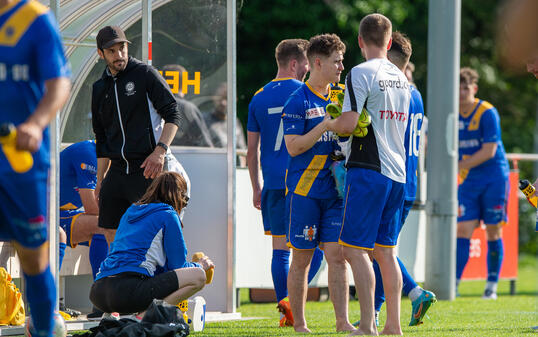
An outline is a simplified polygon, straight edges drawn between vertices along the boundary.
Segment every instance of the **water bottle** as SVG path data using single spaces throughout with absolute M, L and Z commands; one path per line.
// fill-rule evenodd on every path
M 536 189 L 528 180 L 522 179 L 519 182 L 519 188 L 523 193 L 526 197 L 529 202 L 533 207 L 537 208 L 538 200 L 538 196 L 535 195 Z
M 0 143 L 3 151 L 8 161 L 15 172 L 20 173 L 24 173 L 28 171 L 32 168 L 33 164 L 33 158 L 30 152 L 16 149 L 16 139 L 17 133 L 16 129 L 14 125 L 10 123 L 5 123 L 0 125 Z

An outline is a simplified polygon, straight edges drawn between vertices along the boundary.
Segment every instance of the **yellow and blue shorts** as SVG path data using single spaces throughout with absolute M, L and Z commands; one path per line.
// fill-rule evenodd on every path
M 314 249 L 321 243 L 337 242 L 341 227 L 342 215 L 342 199 L 338 198 L 324 199 L 311 198 L 303 196 L 290 192 L 286 197 L 286 215 L 288 226 L 288 230 L 286 236 L 288 247 L 295 249 Z
M 84 211 L 79 209 L 73 210 L 60 210 L 60 225 L 64 230 L 66 234 L 67 238 L 67 246 L 74 248 L 79 244 L 82 245 L 89 246 L 89 242 L 72 243 L 72 234 L 75 224 L 76 220 L 80 215 L 84 213 Z

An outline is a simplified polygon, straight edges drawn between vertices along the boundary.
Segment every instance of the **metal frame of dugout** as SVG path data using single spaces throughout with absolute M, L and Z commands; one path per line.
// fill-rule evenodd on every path
M 93 75 L 102 73 L 105 63 L 99 63 L 95 43 L 95 37 L 99 29 L 107 25 L 117 25 L 123 28 L 131 42 L 130 55 L 151 63 L 152 54 L 158 62 L 161 53 L 168 63 L 177 62 L 190 63 L 193 70 L 203 69 L 199 86 L 200 95 L 210 99 L 218 84 L 227 86 L 227 124 L 227 144 L 222 148 L 196 147 L 171 147 L 173 152 L 188 172 L 192 183 L 191 198 L 184 220 L 184 233 L 190 253 L 203 250 L 216 263 L 216 271 L 213 283 L 205 288 L 200 294 L 207 298 L 207 310 L 225 313 L 220 319 L 240 318 L 240 314 L 235 312 L 234 254 L 235 194 L 235 177 L 236 69 L 236 36 L 236 0 L 105 0 L 101 1 L 85 0 L 39 1 L 49 6 L 58 19 L 64 44 L 72 69 L 72 92 L 64 108 L 51 124 L 51 170 L 49 186 L 49 221 L 51 270 L 56 270 L 56 279 L 60 281 L 60 287 L 67 306 L 88 312 L 92 309 L 88 297 L 92 279 L 87 260 L 87 247 L 67 249 L 61 276 L 57 270 L 58 260 L 58 248 L 59 162 L 59 154 L 62 144 L 90 139 L 91 124 L 88 115 L 90 104 L 81 114 L 79 100 L 85 98 L 82 102 L 87 104 Z M 7 243 L 0 243 L 0 261 L 12 275 L 19 287 L 23 288 L 20 268 L 13 248 Z M 185 29 L 181 32 L 184 36 L 199 37 L 190 41 L 180 41 L 176 37 L 180 34 L 175 30 L 197 21 L 192 31 Z M 152 45 L 152 38 L 156 34 L 158 28 L 156 41 L 172 41 L 178 46 L 177 50 Z M 0 327 L 0 335 L 21 334 L 20 328 Z M 88 328 L 77 323 L 76 329 Z M 197 97 L 186 95 L 195 102 Z M 162 28 L 167 22 L 169 31 Z M 204 49 L 203 42 L 210 46 Z M 85 129 L 76 128 L 82 125 Z

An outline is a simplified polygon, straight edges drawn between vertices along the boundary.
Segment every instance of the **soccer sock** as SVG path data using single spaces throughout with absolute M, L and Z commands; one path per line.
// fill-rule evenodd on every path
M 92 238 L 89 249 L 89 258 L 92 270 L 93 279 L 95 280 L 96 275 L 98 272 L 101 264 L 105 259 L 108 253 L 108 244 L 104 235 L 100 234 L 95 234 Z
M 385 297 L 382 278 L 379 265 L 378 264 L 376 260 L 373 261 L 373 266 L 375 277 L 375 288 L 374 301 L 375 299 L 374 305 L 375 311 L 379 312 L 380 311 L 382 306 L 385 301 Z
M 320 268 L 324 255 L 323 251 L 321 249 L 317 248 L 316 248 L 314 252 L 311 260 L 310 267 L 308 275 L 308 284 L 314 278 Z
M 467 263 L 469 258 L 470 240 L 471 239 L 463 238 L 457 238 L 457 250 L 456 273 L 456 278 L 457 280 L 461 279 L 464 269 Z
M 409 294 L 411 290 L 417 287 L 418 286 L 407 270 L 405 266 L 401 260 L 397 257 L 397 260 L 399 264 L 401 270 L 403 283 L 403 287 L 402 289 L 404 294 Z
M 504 253 L 502 238 L 494 241 L 488 241 L 487 267 L 488 271 L 487 281 L 497 283 L 499 278 L 499 274 L 501 267 L 503 259 L 503 251 Z
M 61 270 L 62 265 L 65 254 L 66 246 L 67 246 L 66 243 L 60 242 L 59 245 L 59 266 L 58 270 Z
M 409 292 L 408 291 L 408 296 L 412 302 L 419 298 L 423 291 L 423 290 L 421 287 L 417 286 L 414 288 Z
M 53 276 L 50 270 L 50 266 L 48 266 L 45 271 L 37 275 L 33 275 L 31 276 L 24 273 L 26 284 L 26 296 L 31 312 L 32 321 L 34 326 L 34 335 L 32 336 L 44 337 L 52 336 L 52 332 L 54 324 L 53 317 L 56 295 L 56 288 Z
M 289 262 L 290 252 L 285 250 L 274 249 L 272 257 L 271 270 L 276 297 L 278 302 L 288 296 L 287 287 L 287 280 L 289 268 Z

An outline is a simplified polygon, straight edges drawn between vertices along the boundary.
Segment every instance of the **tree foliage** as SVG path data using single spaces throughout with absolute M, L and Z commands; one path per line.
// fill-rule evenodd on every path
M 393 29 L 406 33 L 412 41 L 413 49 L 412 61 L 417 65 L 414 76 L 417 86 L 427 101 L 427 85 L 428 0 L 326 0 L 322 1 L 300 0 L 245 0 L 238 3 L 237 47 L 238 115 L 243 124 L 247 124 L 248 104 L 254 92 L 275 77 L 277 69 L 274 57 L 274 49 L 280 40 L 288 38 L 307 38 L 320 33 L 337 33 L 347 46 L 344 63 L 347 70 L 363 61 L 357 42 L 358 27 L 361 18 L 370 13 L 379 12 L 390 18 L 393 24 Z M 500 112 L 503 141 L 507 152 L 533 153 L 533 148 L 536 117 L 538 113 L 538 80 L 526 73 L 516 75 L 505 72 L 496 53 L 496 31 L 501 0 L 471 0 L 462 2 L 461 17 L 461 66 L 469 66 L 477 70 L 480 76 L 478 97 L 492 103 Z M 532 165 L 523 163 L 521 175 L 530 178 L 532 174 Z

